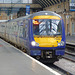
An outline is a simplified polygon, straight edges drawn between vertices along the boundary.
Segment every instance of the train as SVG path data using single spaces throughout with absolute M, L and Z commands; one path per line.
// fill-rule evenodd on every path
M 47 62 L 54 63 L 56 61 L 57 61 L 64 55 L 65 51 L 65 46 L 66 42 L 65 37 L 65 31 L 64 22 L 61 16 L 54 12 L 50 11 L 41 11 L 25 16 L 15 19 L 0 23 L 0 37 L 5 39 L 10 42 L 14 43 L 16 45 L 25 49 L 27 54 L 43 62 Z

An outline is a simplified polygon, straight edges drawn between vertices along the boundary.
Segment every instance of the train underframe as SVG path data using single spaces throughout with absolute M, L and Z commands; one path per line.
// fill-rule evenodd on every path
M 60 61 L 58 60 L 62 58 L 62 55 L 57 55 L 55 54 L 55 50 L 45 50 L 47 51 L 43 50 L 41 52 L 41 56 L 38 52 L 36 56 L 36 53 L 35 56 L 31 55 L 31 56 L 44 63 L 54 63 L 56 61 Z

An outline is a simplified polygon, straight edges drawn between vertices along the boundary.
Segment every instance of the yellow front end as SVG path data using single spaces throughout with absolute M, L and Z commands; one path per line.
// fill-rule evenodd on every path
M 61 38 L 62 40 L 61 36 L 53 37 L 55 36 L 50 37 L 52 36 L 40 36 L 42 37 L 38 36 L 34 36 L 34 38 L 35 42 L 39 43 L 39 47 L 57 47 L 59 42 L 61 42 Z
M 57 47 L 59 42 L 61 42 L 62 37 L 60 36 L 62 35 L 50 36 L 47 35 L 45 36 L 34 35 L 34 39 L 36 43 L 37 42 L 39 45 L 39 47 Z M 41 23 L 36 22 L 38 23 L 36 25 L 34 22 L 34 20 L 41 19 L 47 19 L 45 20 L 50 19 L 55 20 L 59 20 L 61 19 L 57 16 L 45 15 L 41 15 L 39 16 L 35 16 L 33 19 L 33 26 L 35 26 Z M 43 20 L 42 25 L 44 22 Z

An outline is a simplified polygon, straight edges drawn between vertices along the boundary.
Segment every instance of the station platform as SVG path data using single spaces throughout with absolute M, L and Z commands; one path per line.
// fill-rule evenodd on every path
M 0 40 L 0 75 L 62 75 L 58 73 L 49 67 L 48 67 L 40 62 L 36 60 L 28 55 L 22 52 L 18 49 L 6 42 L 1 39 Z
M 75 45 L 75 36 L 66 36 L 66 44 L 70 44 Z

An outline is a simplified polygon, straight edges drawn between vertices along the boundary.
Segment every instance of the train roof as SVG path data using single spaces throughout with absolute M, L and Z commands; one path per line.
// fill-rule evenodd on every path
M 32 18 L 36 16 L 45 15 L 57 16 L 61 18 L 62 17 L 54 12 L 50 11 L 41 11 L 39 12 L 33 13 L 31 17 Z
M 9 20 L 6 22 L 11 22 L 15 20 L 16 21 L 20 21 L 18 20 L 25 19 L 30 18 L 30 17 L 32 14 L 29 15 L 21 17 L 15 19 Z

